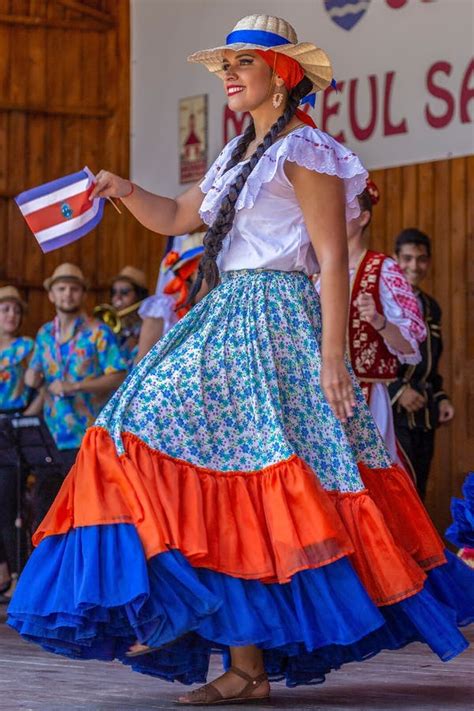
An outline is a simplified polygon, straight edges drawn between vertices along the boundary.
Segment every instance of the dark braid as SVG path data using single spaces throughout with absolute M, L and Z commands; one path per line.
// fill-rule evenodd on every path
M 264 153 L 275 141 L 294 115 L 301 99 L 311 91 L 312 83 L 306 76 L 289 92 L 287 104 L 284 112 L 271 127 L 252 155 L 244 165 L 231 184 L 227 194 L 222 200 L 216 219 L 206 232 L 203 242 L 205 248 L 200 263 L 197 277 L 189 296 L 188 303 L 192 301 L 199 291 L 204 278 L 210 290 L 218 284 L 219 278 L 219 273 L 216 261 L 218 255 L 222 248 L 223 241 L 232 228 L 235 215 L 235 206 L 238 198 L 249 176 L 256 166 Z M 241 137 L 236 146 L 225 168 L 225 173 L 237 164 L 243 157 L 248 146 L 255 136 L 255 128 L 252 122 Z

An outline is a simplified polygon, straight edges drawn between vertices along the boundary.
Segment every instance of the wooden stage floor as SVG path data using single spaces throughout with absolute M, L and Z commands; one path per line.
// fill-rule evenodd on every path
M 466 711 L 471 708 L 474 695 L 474 646 L 452 662 L 444 665 L 424 646 L 415 644 L 397 652 L 385 652 L 362 664 L 352 664 L 330 675 L 324 685 L 289 690 L 281 684 L 274 684 L 272 701 L 264 705 L 243 705 L 236 707 L 243 709 L 267 709 L 343 711 L 441 711 Z M 97 662 L 75 662 L 46 653 L 32 645 L 24 642 L 4 624 L 0 620 L 0 710 L 5 711 L 146 711 L 177 708 L 172 701 L 184 687 L 176 684 L 169 684 L 132 672 L 118 663 L 108 664 Z M 474 644 L 474 624 L 464 632 Z M 221 705 L 221 709 L 235 709 L 235 706 Z

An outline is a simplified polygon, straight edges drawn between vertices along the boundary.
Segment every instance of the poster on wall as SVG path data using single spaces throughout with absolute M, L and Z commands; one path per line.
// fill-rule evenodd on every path
M 208 143 L 208 118 L 207 111 L 208 103 L 206 94 L 179 99 L 179 144 L 180 166 L 180 184 L 193 182 L 202 177 L 206 171 L 207 167 Z

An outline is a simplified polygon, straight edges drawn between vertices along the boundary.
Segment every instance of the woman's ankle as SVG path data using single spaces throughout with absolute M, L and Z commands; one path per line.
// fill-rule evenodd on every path
M 254 645 L 246 647 L 235 647 L 230 649 L 231 655 L 231 665 L 245 672 L 250 676 L 254 677 L 264 672 L 263 652 Z

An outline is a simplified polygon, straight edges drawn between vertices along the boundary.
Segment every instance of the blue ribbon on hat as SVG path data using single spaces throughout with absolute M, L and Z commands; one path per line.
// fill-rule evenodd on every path
M 230 33 L 226 39 L 226 45 L 237 43 L 245 43 L 256 44 L 262 46 L 270 47 L 287 44 L 292 44 L 289 40 L 275 33 L 269 32 L 262 30 L 246 29 L 248 30 L 236 30 Z M 316 93 L 314 92 L 306 96 L 300 101 L 300 105 L 309 104 L 314 108 L 316 100 Z M 335 89 L 337 89 L 336 79 L 332 79 L 331 86 Z
M 313 108 L 315 107 L 316 99 L 316 93 L 314 92 L 310 94 L 309 94 L 301 99 L 300 101 L 300 105 L 310 104 Z
M 300 102 L 300 105 L 309 104 L 314 108 L 315 107 L 316 99 L 316 93 L 314 92 L 302 98 Z M 331 87 L 337 90 L 337 83 L 335 79 L 334 78 L 331 82 Z
M 227 45 L 235 43 L 249 43 L 269 47 L 292 43 L 289 40 L 275 33 L 259 30 L 247 29 L 249 30 L 236 30 L 232 32 L 227 36 L 226 41 Z

